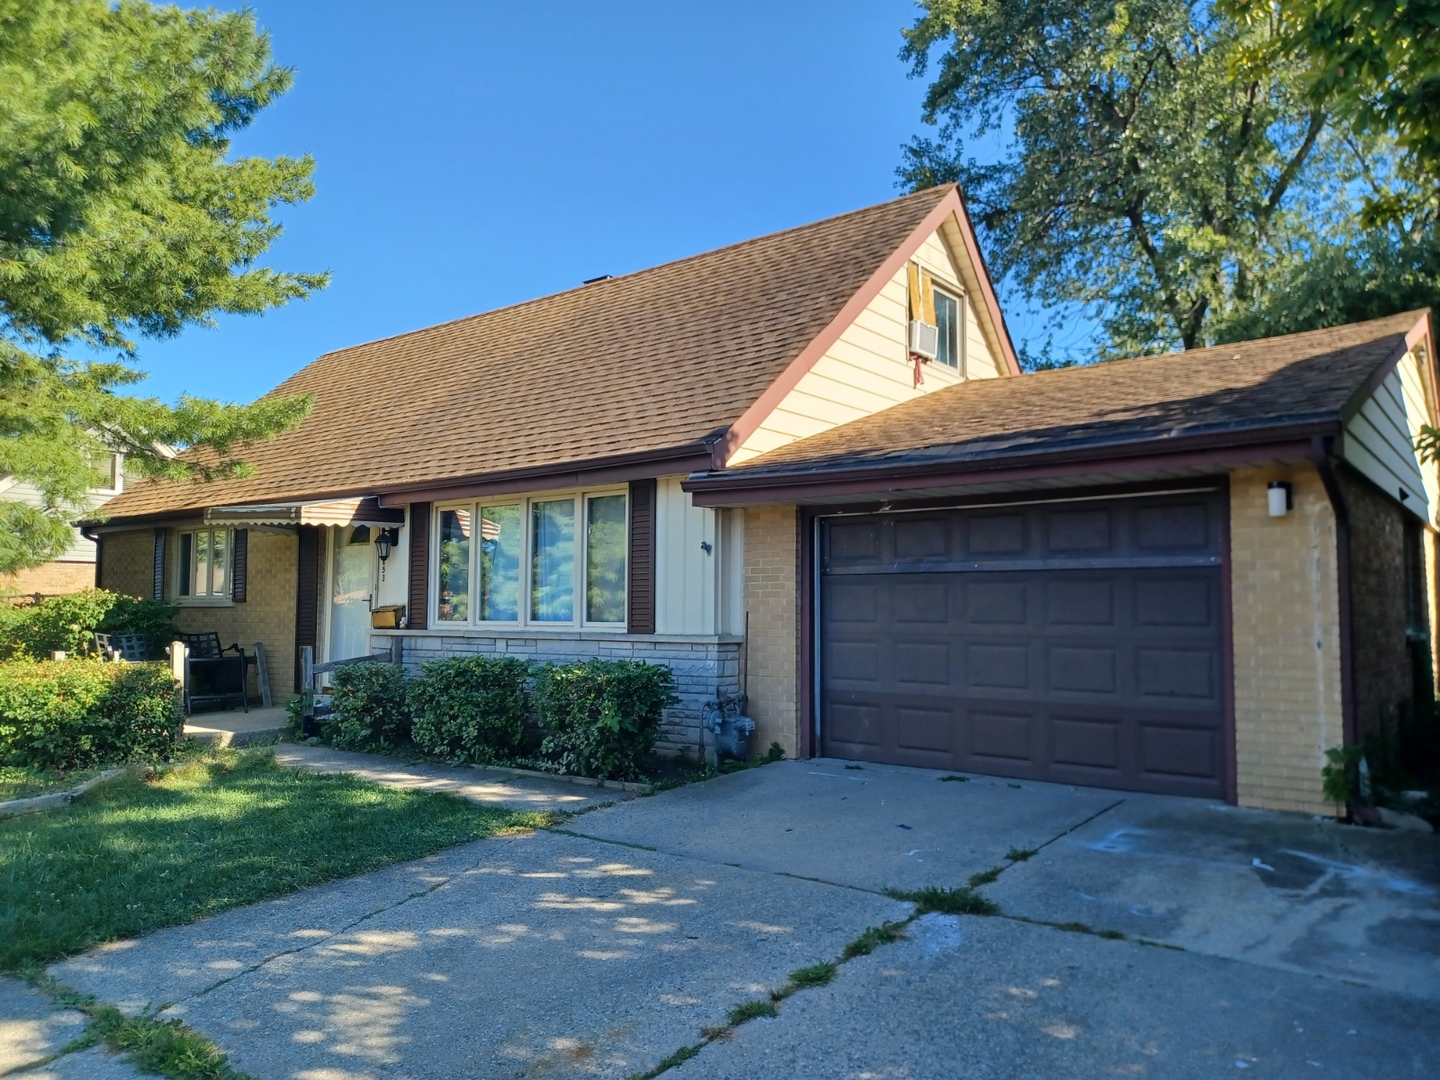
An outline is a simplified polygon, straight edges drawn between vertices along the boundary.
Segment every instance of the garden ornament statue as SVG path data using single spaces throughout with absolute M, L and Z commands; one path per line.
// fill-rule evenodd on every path
M 756 725 L 753 719 L 744 714 L 748 698 L 743 694 L 731 695 L 717 689 L 716 699 L 703 703 L 701 714 L 702 727 L 713 734 L 711 753 L 716 767 L 722 760 L 733 758 L 744 761 L 749 755 L 749 739 Z

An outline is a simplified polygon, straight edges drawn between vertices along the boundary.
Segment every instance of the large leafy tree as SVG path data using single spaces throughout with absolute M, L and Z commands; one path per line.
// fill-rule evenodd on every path
M 175 406 L 118 392 L 144 378 L 134 366 L 138 338 L 173 335 L 189 325 L 209 323 L 217 312 L 256 314 L 324 287 L 326 275 L 281 272 L 258 263 L 281 230 L 269 215 L 277 205 L 303 202 L 313 194 L 310 158 L 230 158 L 230 139 L 291 84 L 291 71 L 272 64 L 269 42 L 250 14 L 158 8 L 140 0 L 0 0 L 0 436 L 0 472 L 39 488 L 45 505 L 38 509 L 0 497 L 0 572 L 42 563 L 62 550 L 70 535 L 67 522 L 85 507 L 87 489 L 97 485 L 96 458 L 122 451 L 129 475 L 209 479 L 248 471 L 239 454 L 245 446 L 298 424 L 310 407 L 306 399 L 266 399 L 244 407 L 185 396 Z
M 1039 304 L 1082 307 L 1100 320 L 1103 356 L 1186 348 L 1385 313 L 1435 294 L 1440 252 L 1424 229 L 1398 225 L 1387 233 L 1363 233 L 1356 214 L 1361 187 L 1393 181 L 1393 148 L 1379 132 L 1357 132 L 1341 122 L 1333 96 L 1312 92 L 1308 59 L 1295 47 L 1285 20 L 1184 0 L 926 0 L 903 50 L 919 75 L 935 69 L 925 102 L 925 120 L 939 126 L 939 137 L 917 139 L 908 147 L 899 175 L 914 188 L 953 178 L 964 184 L 994 266 Z M 974 139 L 998 130 L 1010 139 L 1003 160 L 982 165 L 968 152 Z M 1328 276 L 1342 267 L 1350 276 L 1338 282 Z

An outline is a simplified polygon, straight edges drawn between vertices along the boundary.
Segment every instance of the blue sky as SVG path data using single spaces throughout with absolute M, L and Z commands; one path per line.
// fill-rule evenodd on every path
M 223 318 L 216 329 L 194 328 L 174 339 L 141 342 L 139 366 L 152 376 L 134 391 L 172 401 L 180 392 L 248 402 L 324 352 L 565 289 L 595 275 L 623 273 L 894 197 L 900 146 L 919 130 L 924 81 L 911 79 L 897 52 L 917 9 L 907 0 L 692 3 L 390 3 L 257 0 L 250 5 L 271 35 L 277 61 L 298 69 L 293 89 L 235 141 L 236 154 L 314 154 L 318 193 L 310 203 L 278 214 L 286 229 L 269 260 L 284 269 L 332 271 L 332 285 L 313 299 L 254 318 Z M 1044 338 L 1038 320 L 1007 303 L 1013 334 Z

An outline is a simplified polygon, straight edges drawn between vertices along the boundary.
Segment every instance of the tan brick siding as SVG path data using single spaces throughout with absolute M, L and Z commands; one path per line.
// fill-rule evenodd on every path
M 744 604 L 749 620 L 747 647 L 749 710 L 757 726 L 751 745 L 762 752 L 773 742 L 778 742 L 789 756 L 795 756 L 798 744 L 799 595 L 798 582 L 798 512 L 794 506 L 749 508 L 744 511 Z
M 1237 793 L 1241 805 L 1312 812 L 1327 812 L 1320 785 L 1325 749 L 1342 743 L 1341 669 L 1335 519 L 1322 483 L 1313 467 L 1287 469 L 1245 469 L 1231 473 L 1231 553 Z M 1272 480 L 1289 480 L 1294 486 L 1294 510 L 1278 519 L 1267 516 L 1267 483 Z
M 292 691 L 295 668 L 295 629 L 298 541 L 294 533 L 269 533 L 251 528 L 248 538 L 247 600 L 241 604 L 182 606 L 176 624 L 186 632 L 217 631 L 223 645 L 239 644 L 249 653 L 254 642 L 264 643 L 269 671 L 271 691 L 275 704 L 283 704 Z M 168 552 L 173 555 L 173 534 Z
M 248 538 L 247 601 L 242 604 L 182 606 L 176 622 L 186 632 L 218 631 L 224 645 L 240 644 L 249 652 L 256 641 L 264 643 L 274 703 L 282 705 L 292 691 L 296 660 L 294 644 L 297 566 L 297 537 L 292 533 L 270 533 L 251 529 Z M 151 596 L 154 558 L 153 530 L 148 529 L 103 535 L 102 585 L 106 588 L 142 597 Z M 166 548 L 167 598 L 174 600 L 175 582 L 176 532 L 169 530 Z
M 88 562 L 67 562 L 53 561 L 12 574 L 0 574 L 0 595 L 8 595 L 18 599 L 26 597 L 46 597 L 77 592 L 95 586 L 95 564 Z
M 1341 483 L 1351 523 L 1352 637 L 1354 646 L 1356 725 L 1362 738 L 1385 722 L 1393 722 L 1402 704 L 1414 696 L 1415 670 L 1407 635 L 1405 535 L 1410 521 L 1419 527 L 1419 520 L 1362 478 L 1341 475 Z
M 152 529 L 101 534 L 101 586 L 106 589 L 148 599 L 152 594 L 153 582 L 154 534 Z

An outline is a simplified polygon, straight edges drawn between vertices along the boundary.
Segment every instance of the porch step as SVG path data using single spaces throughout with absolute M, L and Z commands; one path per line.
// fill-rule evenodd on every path
M 241 748 L 248 746 L 270 744 L 280 741 L 289 734 L 289 716 L 283 707 L 251 709 L 248 713 L 238 711 L 201 713 L 191 717 L 184 726 L 185 736 L 219 747 Z

